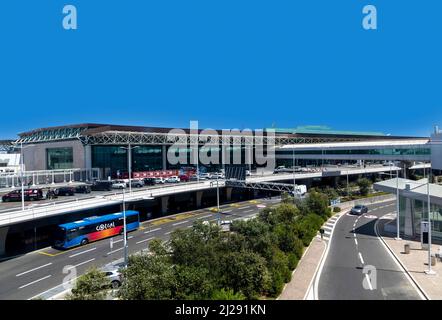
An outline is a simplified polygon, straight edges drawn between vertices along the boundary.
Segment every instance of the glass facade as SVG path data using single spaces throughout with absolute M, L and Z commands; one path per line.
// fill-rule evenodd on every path
M 406 224 L 405 219 L 412 219 L 408 221 L 411 223 L 413 236 L 420 239 L 421 231 L 420 225 L 422 221 L 426 221 L 428 217 L 428 209 L 427 202 L 419 200 L 406 198 L 401 196 L 399 201 L 400 207 L 400 230 L 402 235 L 405 234 L 405 230 Z M 442 207 L 435 204 L 431 204 L 430 213 L 431 220 L 432 226 L 432 238 L 435 239 L 442 240 Z M 409 210 L 408 215 L 407 214 L 407 209 Z
M 46 150 L 47 170 L 64 169 L 69 169 L 73 168 L 73 147 L 67 147 L 65 148 L 47 148 Z
M 100 168 L 104 170 L 105 176 L 109 175 L 114 174 L 119 170 L 121 172 L 127 172 L 127 150 L 123 149 L 118 146 L 92 146 L 91 150 L 92 152 L 92 168 Z
M 163 169 L 162 164 L 163 166 L 162 159 L 162 146 L 140 146 L 132 149 L 132 169 L 134 172 L 139 171 L 144 171 L 159 170 Z
M 325 149 L 321 150 L 295 150 L 295 155 L 362 155 L 384 155 L 388 156 L 399 155 L 431 155 L 431 149 L 427 148 L 383 148 L 381 149 L 358 149 L 336 150 L 329 150 Z M 278 155 L 293 155 L 293 150 L 277 150 L 276 153 Z

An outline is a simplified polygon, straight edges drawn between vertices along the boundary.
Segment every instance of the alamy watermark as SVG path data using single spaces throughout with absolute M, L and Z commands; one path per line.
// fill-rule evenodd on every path
M 265 170 L 273 170 L 275 167 L 275 132 L 271 129 L 265 131 L 261 130 L 240 129 L 227 129 L 219 130 L 207 129 L 199 130 L 198 121 L 191 121 L 189 130 L 177 129 L 173 129 L 168 132 L 167 137 L 168 142 L 173 144 L 169 148 L 167 154 L 167 160 L 169 164 L 176 165 L 195 165 L 199 164 L 206 165 L 218 165 L 222 164 L 227 165 L 238 165 L 242 164 L 247 165 L 255 164 L 261 167 Z

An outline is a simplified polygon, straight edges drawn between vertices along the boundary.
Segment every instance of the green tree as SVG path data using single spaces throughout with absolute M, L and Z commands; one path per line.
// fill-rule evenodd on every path
M 331 211 L 327 204 L 329 204 L 327 196 L 318 192 L 312 191 L 314 192 L 310 192 L 305 202 L 306 202 L 306 206 L 307 212 L 303 212 L 304 216 L 306 214 L 312 213 L 320 216 L 324 218 L 326 218 L 330 216 L 331 215 Z
M 221 288 L 223 289 L 215 290 L 212 294 L 211 299 L 214 300 L 244 300 L 247 298 L 240 292 L 234 292 L 233 289 L 227 289 Z
M 104 273 L 95 267 L 92 267 L 84 274 L 79 277 L 76 281 L 74 286 L 71 291 L 71 294 L 67 296 L 67 300 L 102 300 L 106 298 L 109 286 L 109 281 Z
M 176 299 L 188 300 L 195 299 L 199 300 L 211 298 L 210 297 L 214 287 L 214 283 L 212 281 L 212 277 L 208 269 L 189 266 L 174 265 L 174 275 L 175 279 L 174 284 L 174 288 L 172 294 L 173 298 Z
M 358 187 L 361 195 L 364 196 L 368 195 L 369 192 L 371 188 L 372 184 L 372 183 L 369 179 L 365 178 L 360 178 L 362 179 L 358 179 L 357 184 Z
M 122 272 L 124 280 L 117 294 L 119 298 L 130 300 L 141 300 L 172 299 L 175 286 L 175 277 L 173 266 L 166 257 L 152 254 L 143 254 L 139 255 L 133 255 L 129 257 L 129 266 Z
M 266 266 L 266 262 L 264 258 L 257 254 L 250 251 L 243 251 L 241 252 L 230 252 L 226 253 L 220 257 L 217 278 L 219 279 L 220 283 L 223 288 L 230 288 L 237 292 L 243 293 L 248 299 L 257 299 L 261 294 L 267 290 L 270 282 L 270 276 Z

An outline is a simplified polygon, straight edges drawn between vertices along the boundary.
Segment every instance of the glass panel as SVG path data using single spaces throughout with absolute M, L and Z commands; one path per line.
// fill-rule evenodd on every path
M 46 149 L 47 155 L 47 169 L 49 170 L 60 169 L 69 169 L 73 168 L 73 148 L 48 148 Z

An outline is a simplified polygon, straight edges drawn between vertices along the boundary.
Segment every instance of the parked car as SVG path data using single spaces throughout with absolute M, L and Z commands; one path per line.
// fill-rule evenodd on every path
M 112 189 L 122 189 L 126 188 L 126 182 L 123 180 L 114 180 L 112 184 Z
M 121 286 L 122 282 L 122 277 L 119 268 L 110 266 L 102 269 L 105 274 L 106 278 L 109 280 L 111 288 L 115 289 Z
M 76 187 L 75 188 L 75 193 L 82 193 L 87 194 L 91 193 L 91 186 L 87 185 L 80 185 Z
M 168 183 L 178 183 L 180 182 L 180 178 L 177 176 L 171 176 L 167 178 L 166 178 L 165 182 Z
M 368 212 L 368 207 L 367 207 L 364 205 L 357 205 L 352 208 L 350 213 L 352 214 L 359 215 L 363 214 Z
M 163 184 L 165 183 L 165 179 L 162 177 L 158 177 L 156 178 L 155 179 L 155 184 Z
M 140 179 L 131 179 L 131 186 L 136 188 L 140 188 L 144 186 L 144 181 Z M 129 186 L 129 182 L 125 185 Z
M 143 181 L 145 186 L 151 185 L 155 185 L 155 178 L 144 178 Z
M 200 180 L 210 179 L 211 178 L 211 174 L 209 173 L 201 173 L 199 176 Z
M 111 191 L 112 189 L 112 181 L 104 180 L 97 180 L 92 184 L 91 189 L 93 191 Z
M 223 179 L 225 178 L 224 174 L 220 173 L 213 173 L 211 174 L 209 179 Z
M 27 201 L 36 200 L 40 200 L 44 198 L 42 189 L 25 189 L 24 192 L 24 200 Z M 4 202 L 21 201 L 22 197 L 21 190 L 14 190 L 2 196 L 2 201 Z
M 278 173 L 286 171 L 286 167 L 284 166 L 280 166 L 276 167 L 273 173 L 275 174 Z
M 188 182 L 190 180 L 189 176 L 185 175 L 180 175 L 179 177 L 180 181 L 184 182 Z
M 61 187 L 57 189 L 56 188 L 56 192 L 58 196 L 73 196 L 75 193 L 75 188 L 73 187 Z

